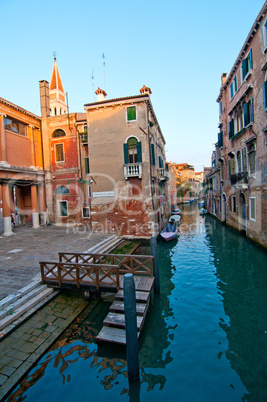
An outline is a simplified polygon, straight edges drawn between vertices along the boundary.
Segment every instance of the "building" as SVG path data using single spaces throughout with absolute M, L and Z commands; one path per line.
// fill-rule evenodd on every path
M 69 113 L 66 98 L 58 68 L 56 58 L 54 58 L 54 63 L 50 83 L 44 80 L 40 82 L 40 93 L 43 141 L 44 164 L 46 191 L 47 221 L 59 225 L 89 225 L 89 194 L 88 185 L 85 180 L 86 174 L 86 165 L 85 158 L 88 157 L 88 149 L 86 131 L 86 113 Z
M 109 231 L 127 236 L 149 237 L 153 234 L 158 234 L 165 224 L 167 218 L 170 214 L 170 203 L 168 197 L 168 191 L 167 182 L 169 174 L 165 156 L 165 140 L 156 117 L 150 98 L 151 92 L 150 88 L 143 86 L 140 91 L 140 95 L 107 100 L 105 91 L 99 88 L 96 92 L 98 98 L 97 102 L 86 104 L 85 108 L 87 117 L 88 153 L 89 157 L 87 177 L 90 183 L 90 212 L 92 229 Z
M 41 119 L 32 113 L 0 97 L 0 204 L 1 212 L 0 217 L 2 222 L 4 235 L 8 236 L 12 234 L 12 222 L 19 224 L 31 223 L 34 229 L 46 221 L 45 190 L 44 184 L 43 153 L 41 129 Z
M 173 163 L 168 163 L 169 176 L 168 187 L 168 192 L 171 206 L 177 206 L 177 195 L 176 176 L 176 171 Z
M 207 177 L 209 183 L 208 210 L 219 219 L 239 231 L 244 232 L 247 236 L 263 246 L 267 247 L 267 221 L 266 217 L 267 207 L 267 160 L 266 156 L 267 146 L 266 138 L 267 126 L 267 2 L 265 2 L 246 39 L 228 76 L 224 73 L 222 77 L 220 92 L 217 101 L 219 105 L 219 131 L 218 138 L 212 158 L 212 172 Z

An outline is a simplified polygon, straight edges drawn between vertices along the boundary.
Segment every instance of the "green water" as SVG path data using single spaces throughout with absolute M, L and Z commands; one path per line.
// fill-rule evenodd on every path
M 179 401 L 183 402 L 202 401 L 267 401 L 267 264 L 266 253 L 235 232 L 222 225 L 210 216 L 200 217 L 196 205 L 184 205 L 179 239 L 168 244 L 158 241 L 161 295 L 153 297 L 146 323 L 139 342 L 140 384 L 129 387 L 125 354 L 121 348 L 109 345 L 99 348 L 94 339 L 101 327 L 101 322 L 107 313 L 110 303 L 101 301 L 88 316 L 85 312 L 41 360 L 17 388 L 9 400 L 42 401 L 130 401 Z

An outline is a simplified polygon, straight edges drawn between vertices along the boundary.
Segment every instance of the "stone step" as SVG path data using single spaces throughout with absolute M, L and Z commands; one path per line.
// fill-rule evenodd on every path
M 0 301 L 0 311 L 4 309 L 11 304 L 16 302 L 17 300 L 21 298 L 26 294 L 27 294 L 41 284 L 40 275 L 39 275 L 33 279 L 30 284 L 21 289 L 20 291 L 14 294 L 8 296 Z
M 10 324 L 21 316 L 41 301 L 43 300 L 52 293 L 54 292 L 54 289 L 48 288 L 45 285 L 45 289 L 37 295 L 24 303 L 23 303 L 15 310 L 9 315 L 0 320 L 0 329 L 1 331 L 6 327 L 10 325 Z
M 0 320 L 4 319 L 6 317 L 11 315 L 23 305 L 40 294 L 45 290 L 48 288 L 44 285 L 40 284 L 40 280 L 39 282 L 31 283 L 30 285 L 32 286 L 26 286 L 26 287 L 22 289 L 22 291 L 15 295 L 16 297 L 13 298 L 4 308 L 0 310 Z

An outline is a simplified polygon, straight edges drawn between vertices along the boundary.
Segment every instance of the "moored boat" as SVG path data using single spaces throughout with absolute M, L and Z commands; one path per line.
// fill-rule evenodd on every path
M 204 215 L 208 213 L 208 212 L 205 208 L 201 208 L 199 211 L 200 216 L 201 215 Z
M 176 236 L 177 238 L 178 232 L 178 228 L 174 225 L 171 223 L 169 223 L 161 232 L 160 234 L 162 238 L 166 241 L 168 241 L 173 240 Z

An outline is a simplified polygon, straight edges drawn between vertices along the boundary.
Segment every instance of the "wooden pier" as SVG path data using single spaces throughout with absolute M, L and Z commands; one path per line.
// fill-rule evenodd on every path
M 51 287 L 60 288 L 79 288 L 85 290 L 95 290 L 112 292 L 116 293 L 114 302 L 111 304 L 109 312 L 103 323 L 103 327 L 97 337 L 97 340 L 122 344 L 126 344 L 124 307 L 123 282 L 125 273 L 133 273 L 136 292 L 136 307 L 137 313 L 138 335 L 139 335 L 144 325 L 145 319 L 149 306 L 150 298 L 154 283 L 153 267 L 154 257 L 150 256 L 113 254 L 105 254 L 93 253 L 89 254 L 81 253 L 59 253 L 59 262 L 40 262 L 42 283 L 46 284 Z

